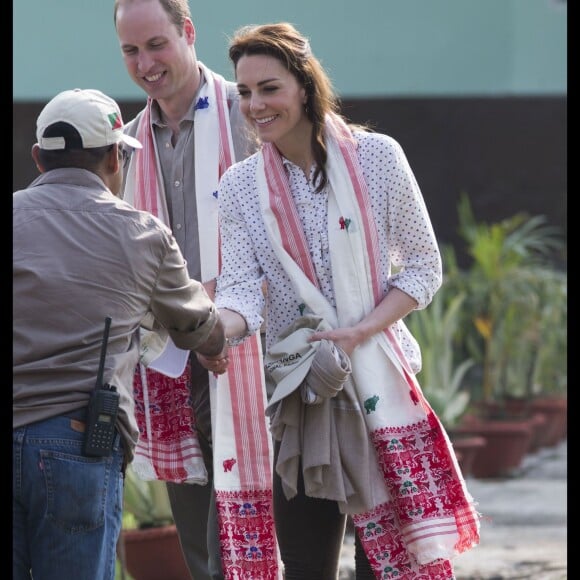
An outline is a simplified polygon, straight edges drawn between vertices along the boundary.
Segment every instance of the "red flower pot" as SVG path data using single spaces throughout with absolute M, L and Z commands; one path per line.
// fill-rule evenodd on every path
M 520 466 L 525 456 L 529 452 L 533 433 L 533 419 L 494 419 L 470 418 L 460 426 L 456 428 L 455 432 L 481 436 L 486 440 L 486 444 L 478 452 L 474 459 L 470 474 L 477 478 L 492 478 L 508 476 Z
M 123 542 L 123 546 L 119 547 L 118 552 L 124 549 L 124 557 L 127 570 L 134 580 L 191 580 L 191 576 L 185 562 L 175 524 L 143 529 L 122 529 L 120 542 Z M 122 554 L 118 557 L 123 561 Z

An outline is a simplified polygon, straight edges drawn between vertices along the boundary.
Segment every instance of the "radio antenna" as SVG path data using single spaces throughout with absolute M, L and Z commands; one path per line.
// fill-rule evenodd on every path
M 102 387 L 103 383 L 104 368 L 108 342 L 110 327 L 112 320 L 110 316 L 105 318 L 105 326 L 102 343 L 100 357 L 99 365 L 96 383 L 95 388 L 98 389 Z

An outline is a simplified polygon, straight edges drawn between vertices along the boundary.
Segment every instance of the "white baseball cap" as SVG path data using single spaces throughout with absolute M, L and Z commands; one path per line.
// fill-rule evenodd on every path
M 123 133 L 123 123 L 121 114 L 118 104 L 112 99 L 100 91 L 92 89 L 75 89 L 64 91 L 55 96 L 42 110 L 37 120 L 37 129 L 36 134 L 39 147 L 44 150 L 87 149 L 107 146 L 122 142 L 133 148 L 142 149 L 142 144 L 136 139 Z

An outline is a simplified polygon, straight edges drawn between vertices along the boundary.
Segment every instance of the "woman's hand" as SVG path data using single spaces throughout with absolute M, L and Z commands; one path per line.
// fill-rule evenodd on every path
M 376 334 L 403 318 L 417 307 L 417 301 L 407 294 L 397 288 L 391 288 L 376 308 L 355 325 L 347 328 L 340 328 L 317 332 L 308 337 L 310 342 L 326 339 L 332 341 L 338 346 L 350 357 L 355 348 Z
M 339 346 L 349 357 L 354 350 L 366 337 L 355 327 L 349 327 L 347 328 L 340 328 L 323 331 L 314 332 L 308 339 L 308 343 L 325 339 L 330 341 Z
M 215 295 L 216 285 L 217 283 L 216 278 L 214 278 L 210 280 L 202 283 L 207 293 L 211 300 L 215 300 Z

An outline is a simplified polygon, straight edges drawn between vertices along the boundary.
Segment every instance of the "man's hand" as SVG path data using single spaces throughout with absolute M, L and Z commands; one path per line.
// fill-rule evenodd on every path
M 196 352 L 197 359 L 203 367 L 217 375 L 225 373 L 229 365 L 228 348 L 227 342 L 226 342 L 222 351 L 217 355 L 213 356 L 209 356 Z

